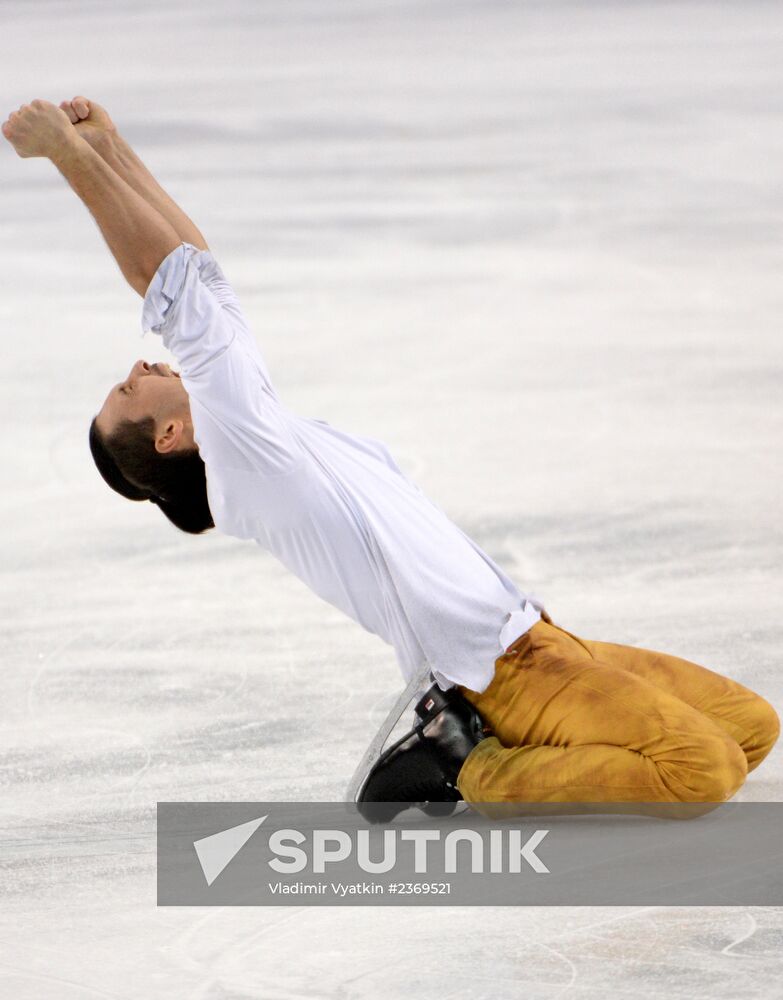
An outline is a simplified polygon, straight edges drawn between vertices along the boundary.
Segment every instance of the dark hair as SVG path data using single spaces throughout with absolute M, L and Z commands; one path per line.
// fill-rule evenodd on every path
M 161 454 L 155 449 L 154 421 L 150 416 L 139 421 L 124 420 L 106 437 L 98 431 L 95 417 L 91 422 L 89 432 L 89 444 L 94 461 L 104 481 L 115 491 L 126 498 L 137 501 L 148 500 L 155 504 L 177 528 L 192 534 L 199 534 L 215 526 L 208 506 L 205 464 L 195 448 L 185 453 L 179 452 Z

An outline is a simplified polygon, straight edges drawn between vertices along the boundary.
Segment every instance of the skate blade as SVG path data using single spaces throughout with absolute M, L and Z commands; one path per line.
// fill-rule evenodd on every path
M 358 765 L 348 785 L 346 792 L 346 802 L 356 802 L 370 772 L 386 751 L 386 743 L 393 731 L 407 711 L 412 709 L 421 696 L 434 682 L 428 665 L 414 677 L 397 699 L 373 738 Z

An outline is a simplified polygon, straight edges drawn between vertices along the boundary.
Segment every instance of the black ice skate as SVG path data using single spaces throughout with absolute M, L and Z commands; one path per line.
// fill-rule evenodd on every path
M 456 786 L 457 777 L 466 757 L 484 736 L 482 720 L 470 703 L 454 688 L 444 692 L 434 684 L 414 707 L 418 722 L 414 729 L 386 750 L 369 773 L 357 796 L 357 804 L 363 816 L 373 822 L 387 822 L 410 805 L 417 805 L 432 815 L 448 815 L 462 798 Z

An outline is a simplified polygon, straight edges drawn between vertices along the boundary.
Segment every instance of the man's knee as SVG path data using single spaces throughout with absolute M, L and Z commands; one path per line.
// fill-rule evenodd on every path
M 725 801 L 734 795 L 744 782 L 747 775 L 748 767 L 746 756 L 739 744 L 723 733 L 706 731 L 700 739 L 698 751 L 690 760 L 666 761 L 658 763 L 666 784 L 677 802 L 717 803 Z
M 780 734 L 780 720 L 776 711 L 770 703 L 760 696 L 755 694 L 746 711 L 751 738 L 745 748 L 749 771 L 754 768 L 763 761 L 777 741 Z

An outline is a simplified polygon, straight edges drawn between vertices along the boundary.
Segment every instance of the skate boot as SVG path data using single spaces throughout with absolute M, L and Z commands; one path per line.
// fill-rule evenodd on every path
M 418 722 L 412 730 L 385 751 L 371 770 L 356 799 L 361 815 L 373 822 L 387 822 L 410 805 L 417 805 L 430 815 L 448 815 L 462 798 L 456 786 L 457 777 L 466 757 L 484 736 L 483 725 L 478 713 L 455 688 L 444 692 L 434 684 L 414 707 Z

